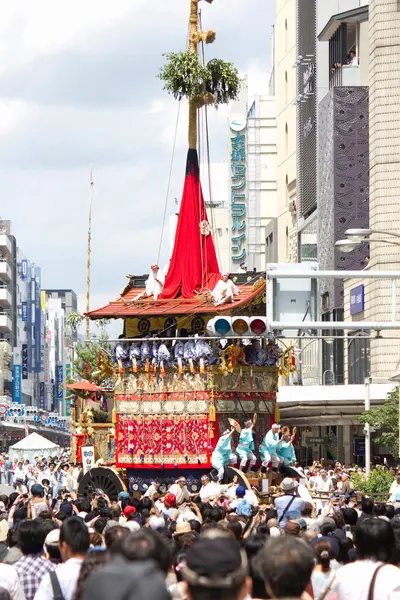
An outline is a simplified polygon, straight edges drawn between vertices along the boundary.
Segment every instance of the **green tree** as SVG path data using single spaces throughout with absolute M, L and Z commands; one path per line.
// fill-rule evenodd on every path
M 388 394 L 388 398 L 383 405 L 373 409 L 364 412 L 359 418 L 360 423 L 365 424 L 369 422 L 370 426 L 378 430 L 378 435 L 376 435 L 375 440 L 378 444 L 383 445 L 387 448 L 393 456 L 398 456 L 399 448 L 399 408 L 400 388 L 398 386 Z
M 356 491 L 366 495 L 379 494 L 386 496 L 388 495 L 393 479 L 391 472 L 386 470 L 381 467 L 377 467 L 371 471 L 370 475 L 367 477 L 363 474 L 355 473 L 352 478 Z

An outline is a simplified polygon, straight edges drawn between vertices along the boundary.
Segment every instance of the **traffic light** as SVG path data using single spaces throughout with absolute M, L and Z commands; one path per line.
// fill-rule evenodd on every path
M 223 316 L 219 316 L 211 319 L 207 325 L 207 330 L 208 334 L 213 336 L 230 337 L 255 336 L 266 336 L 267 332 L 267 322 L 266 317 L 255 317 L 239 316 L 235 317 Z

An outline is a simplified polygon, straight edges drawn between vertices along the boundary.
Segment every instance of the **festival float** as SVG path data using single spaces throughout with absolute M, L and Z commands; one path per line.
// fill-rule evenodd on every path
M 94 448 L 95 460 L 119 470 L 119 478 L 109 469 L 109 481 L 105 467 L 91 468 L 79 486 L 82 493 L 101 486 L 112 497 L 126 484 L 133 490 L 142 490 L 156 478 L 166 487 L 180 475 L 185 475 L 192 490 L 198 489 L 201 475 L 212 471 L 211 455 L 221 434 L 234 423 L 238 431 L 247 419 L 253 419 L 257 447 L 275 419 L 278 374 L 292 370 L 292 354 L 290 349 L 283 353 L 273 337 L 268 335 L 266 321 L 266 284 L 263 274 L 242 272 L 238 274 L 221 273 L 201 187 L 197 149 L 198 133 L 198 111 L 236 99 L 241 81 L 234 65 L 215 59 L 206 64 L 199 59 L 198 46 L 214 42 L 216 32 L 199 30 L 199 0 L 191 0 L 189 46 L 188 52 L 167 55 L 167 63 L 159 73 L 167 90 L 179 99 L 186 97 L 189 101 L 189 143 L 183 192 L 180 206 L 173 251 L 168 267 L 164 272 L 154 263 L 148 277 L 129 275 L 127 284 L 118 298 L 101 308 L 86 313 L 89 319 L 123 319 L 123 331 L 112 353 L 105 347 L 99 356 L 99 369 L 105 370 L 112 379 L 112 396 L 108 395 L 111 420 L 105 423 L 93 423 L 93 412 L 85 403 L 75 404 L 73 411 L 72 455 L 77 459 L 83 458 L 85 443 Z M 245 199 L 240 194 L 232 200 L 232 210 L 240 211 Z M 241 187 L 241 173 L 236 173 L 237 189 Z

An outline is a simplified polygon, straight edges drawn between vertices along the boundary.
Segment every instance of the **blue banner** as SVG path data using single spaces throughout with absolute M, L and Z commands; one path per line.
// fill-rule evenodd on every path
M 28 279 L 28 261 L 25 259 L 21 261 L 21 278 L 24 282 L 25 281 Z
M 56 368 L 56 379 L 57 399 L 60 401 L 64 400 L 63 399 L 63 366 L 59 364 Z
M 14 365 L 13 368 L 13 402 L 16 403 L 21 403 L 21 378 L 22 370 L 21 365 Z
M 35 372 L 40 374 L 41 370 L 41 316 L 40 293 L 41 289 L 40 282 L 40 276 L 36 276 L 35 283 L 35 322 L 34 326 L 35 348 Z
M 28 345 L 26 344 L 22 344 L 22 379 L 26 380 L 27 378 L 28 380 Z
M 39 408 L 41 409 L 45 409 L 45 384 L 44 382 L 40 382 L 40 387 L 39 404 Z
M 28 320 L 28 302 L 22 302 L 22 309 L 21 313 L 22 321 L 25 322 Z

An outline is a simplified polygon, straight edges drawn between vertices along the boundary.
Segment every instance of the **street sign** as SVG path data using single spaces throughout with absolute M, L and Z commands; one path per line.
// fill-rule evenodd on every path
M 325 443 L 326 442 L 326 438 L 318 437 L 306 437 L 307 443 L 310 445 L 320 445 Z

